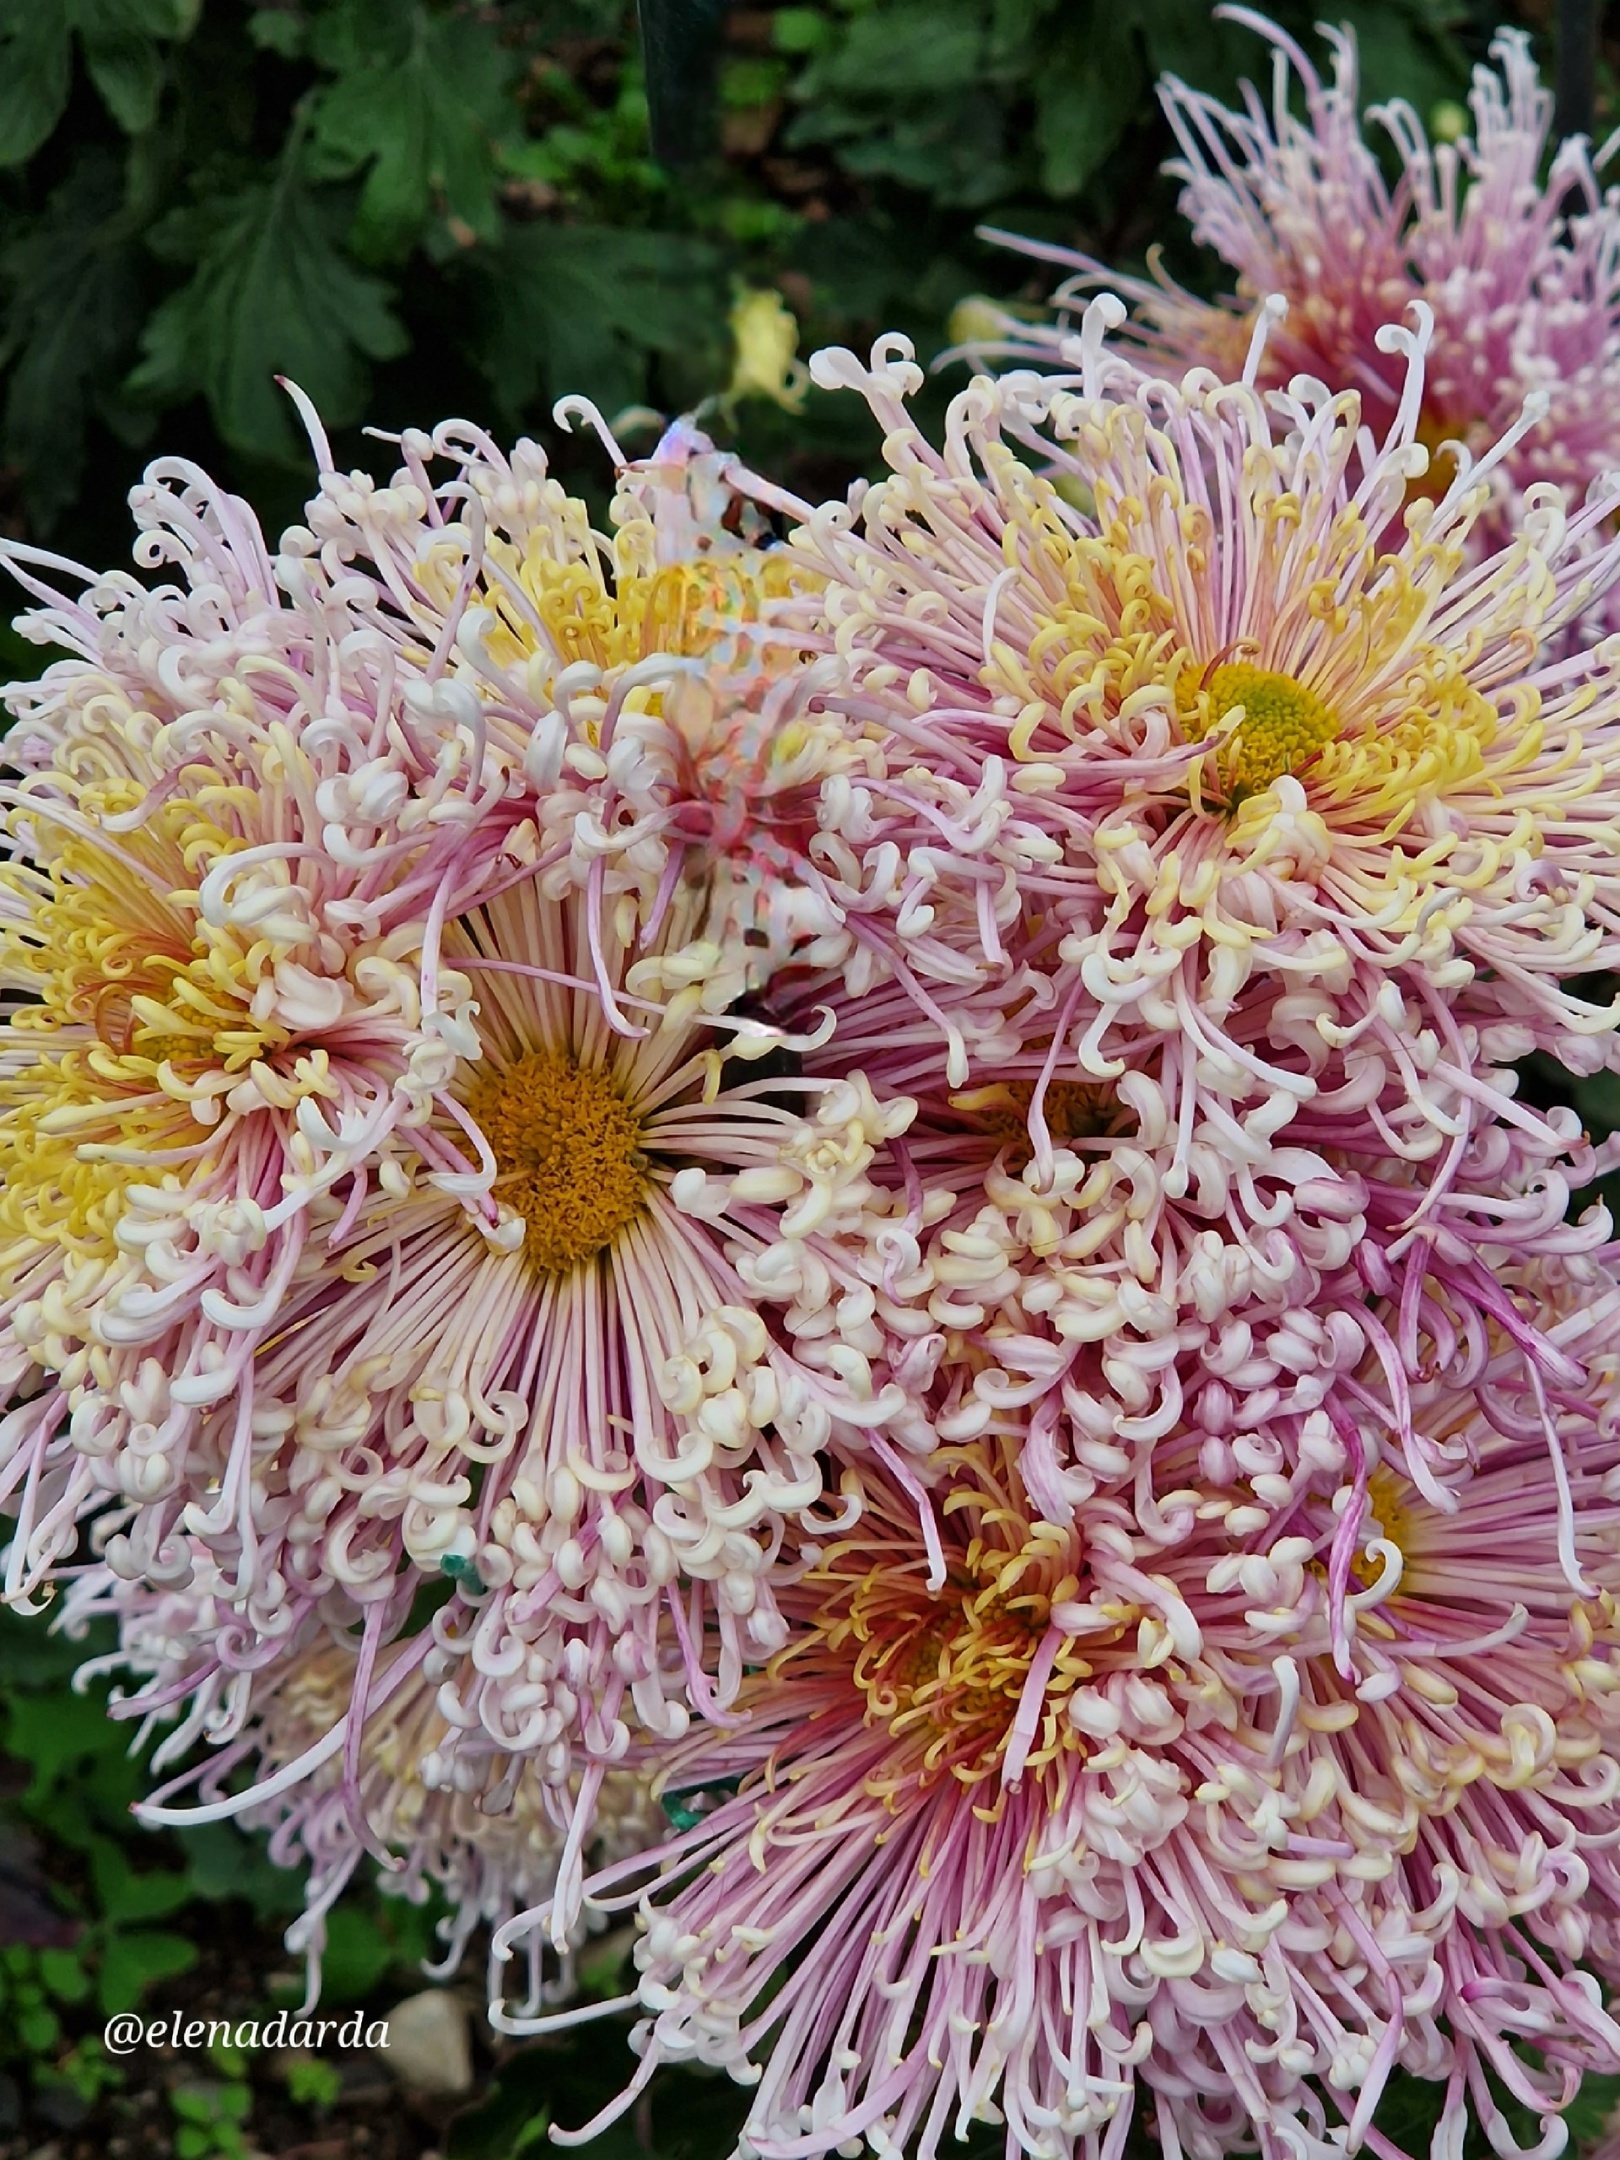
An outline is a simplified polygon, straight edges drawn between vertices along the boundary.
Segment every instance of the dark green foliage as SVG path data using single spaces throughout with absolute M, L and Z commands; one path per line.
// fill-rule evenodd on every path
M 727 0 L 639 0 L 638 8 L 648 92 L 650 141 L 656 157 L 677 168 L 695 163 L 711 146 L 721 27 Z

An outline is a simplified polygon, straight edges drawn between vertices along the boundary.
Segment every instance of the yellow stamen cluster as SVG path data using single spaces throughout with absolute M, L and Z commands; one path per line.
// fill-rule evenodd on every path
M 1035 1774 L 1086 1744 L 1065 1713 L 1069 1696 L 1095 1669 L 1074 1639 L 1062 1634 L 1050 1651 L 1054 1608 L 1081 1597 L 1082 1553 L 1076 1531 L 1029 1519 L 1021 1505 L 976 1487 L 963 1487 L 945 1498 L 946 1517 L 971 1510 L 970 1535 L 954 1550 L 944 1588 L 932 1595 L 911 1551 L 867 1530 L 832 1548 L 807 1578 L 807 1587 L 824 1592 L 813 1632 L 801 1647 L 783 1654 L 848 1672 L 864 1701 L 865 1722 L 885 1728 L 898 1745 L 882 1789 L 895 1795 L 947 1773 L 969 1787 L 999 1774 L 1034 1662 L 1046 1650 L 1052 1657 L 1026 1766 Z M 1118 1638 L 1106 1630 L 1086 1635 L 1088 1651 Z
M 1057 1079 L 1048 1083 L 1042 1099 L 1042 1114 L 1054 1145 L 1061 1147 L 1080 1141 L 1112 1137 L 1135 1130 L 1135 1115 L 1108 1084 Z M 1034 1082 L 1020 1079 L 952 1096 L 953 1106 L 971 1115 L 977 1124 L 1004 1146 L 1006 1171 L 1017 1177 L 1030 1162 L 1034 1151 L 1029 1132 L 1029 1114 L 1035 1091 Z
M 1290 675 L 1235 661 L 1214 668 L 1201 685 L 1184 675 L 1177 683 L 1177 705 L 1184 733 L 1195 743 L 1216 735 L 1220 795 L 1233 806 L 1271 786 L 1274 781 L 1305 766 L 1341 732 L 1338 719 L 1311 690 Z
M 0 980 L 26 998 L 6 1022 L 9 1053 L 0 1085 L 0 1245 L 12 1266 L 12 1241 L 47 1241 L 87 1259 L 111 1261 L 124 1188 L 143 1173 L 139 1156 L 193 1145 L 235 1083 L 252 1079 L 290 1041 L 285 1028 L 254 1015 L 255 989 L 275 957 L 267 940 L 248 949 L 236 934 L 201 921 L 196 888 L 212 866 L 244 844 L 216 823 L 221 801 L 171 797 L 134 828 L 103 839 L 81 832 L 137 808 L 142 792 L 132 783 L 108 781 L 81 788 L 72 831 L 32 804 L 9 820 L 35 861 L 0 867 L 0 881 L 14 898 L 14 920 L 0 927 Z
M 648 1189 L 640 1123 L 613 1080 L 598 1069 L 552 1053 L 536 1051 L 508 1065 L 480 1069 L 467 1092 L 467 1108 L 486 1138 L 500 1168 L 495 1193 L 525 1220 L 524 1255 L 538 1274 L 562 1274 L 602 1253 L 641 1211 Z

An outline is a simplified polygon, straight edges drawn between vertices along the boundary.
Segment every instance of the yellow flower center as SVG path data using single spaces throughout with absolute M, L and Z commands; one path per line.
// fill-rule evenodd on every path
M 1368 1558 L 1365 1549 L 1367 1541 L 1375 1535 L 1394 1545 L 1405 1557 L 1413 1540 L 1414 1528 L 1411 1506 L 1412 1492 L 1405 1479 L 1393 1470 L 1381 1466 L 1370 1473 L 1367 1484 L 1367 1501 L 1357 1549 L 1350 1571 L 1364 1584 L 1377 1580 L 1382 1571 L 1382 1563 Z
M 1184 732 L 1195 743 L 1219 732 L 1215 756 L 1223 795 L 1234 806 L 1307 763 L 1341 731 L 1338 719 L 1309 689 L 1289 675 L 1238 662 L 1217 666 L 1202 683 L 1183 675 L 1177 686 L 1177 704 Z M 1227 724 L 1238 707 L 1242 716 Z
M 507 1066 L 480 1070 L 468 1091 L 466 1106 L 495 1155 L 500 1173 L 495 1190 L 525 1221 L 524 1252 L 531 1266 L 542 1275 L 563 1273 L 603 1252 L 640 1212 L 649 1186 L 639 1120 L 611 1079 L 601 1071 L 547 1052 L 536 1052 Z
M 884 1728 L 899 1745 L 877 1787 L 895 1797 L 946 1772 L 968 1786 L 999 1776 L 1038 1660 L 1044 1669 L 1034 1719 L 1025 1766 L 1037 1774 L 1065 1754 L 1083 1753 L 1085 1740 L 1067 1716 L 1067 1700 L 1094 1672 L 1091 1656 L 1113 1647 L 1134 1616 L 1121 1613 L 1120 1629 L 1087 1632 L 1084 1657 L 1075 1638 L 1053 1634 L 1053 1609 L 1081 1596 L 1079 1540 L 1068 1528 L 1028 1520 L 1021 1507 L 988 1503 L 985 1492 L 959 1489 L 945 1500 L 947 1516 L 964 1506 L 981 1510 L 978 1528 L 954 1555 L 944 1587 L 932 1596 L 912 1552 L 860 1532 L 827 1553 L 805 1580 L 825 1593 L 812 1631 L 782 1657 L 849 1674 L 863 1699 L 866 1723 Z
M 1048 1083 L 1042 1101 L 1043 1117 L 1054 1145 L 1065 1146 L 1075 1141 L 1111 1137 L 1134 1130 L 1135 1114 L 1120 1102 L 1114 1089 L 1105 1084 L 1057 1079 Z M 1020 1079 L 952 1096 L 953 1106 L 972 1115 L 980 1127 L 1005 1147 L 1007 1172 L 1018 1177 L 1034 1156 L 1027 1122 L 1036 1084 Z
M 172 796 L 134 828 L 104 842 L 58 825 L 45 802 L 27 804 L 6 820 L 21 859 L 0 867 L 0 885 L 12 898 L 12 920 L 0 929 L 0 979 L 20 1000 L 6 1019 L 0 1089 L 0 1280 L 10 1284 L 40 1243 L 111 1266 L 126 1186 L 151 1174 L 150 1157 L 193 1145 L 231 1087 L 281 1060 L 292 1037 L 273 1017 L 255 1017 L 255 995 L 278 955 L 274 943 L 203 922 L 197 892 L 206 873 L 245 845 L 217 820 L 231 805 L 223 787 L 217 800 Z M 91 827 L 140 808 L 143 792 L 130 780 L 80 784 L 73 807 Z

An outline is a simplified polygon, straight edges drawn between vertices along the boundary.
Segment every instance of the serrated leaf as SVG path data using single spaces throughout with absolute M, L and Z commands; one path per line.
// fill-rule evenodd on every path
M 296 380 L 330 422 L 344 424 L 359 416 L 369 385 L 368 360 L 392 358 L 409 343 L 393 312 L 391 287 L 355 264 L 342 243 L 351 208 L 344 196 L 308 187 L 299 169 L 297 140 L 290 143 L 276 177 L 223 196 L 173 221 L 156 237 L 195 266 L 191 279 L 154 312 L 142 336 L 143 359 L 127 382 L 130 395 L 155 404 L 174 404 L 198 392 L 206 397 L 221 435 L 239 451 L 291 464 L 302 462 L 305 453 L 277 374 Z
M 312 168 L 319 176 L 342 177 L 366 171 L 353 231 L 354 246 L 370 260 L 393 260 L 408 252 L 440 205 L 479 238 L 492 239 L 499 228 L 494 143 L 503 132 L 516 131 L 520 117 L 508 96 L 512 60 L 486 26 L 464 16 L 439 14 L 421 5 L 402 11 L 370 0 L 349 0 L 348 6 L 319 26 L 314 56 L 338 75 L 316 103 L 312 133 Z
M 166 70 L 162 42 L 183 35 L 190 26 L 189 13 L 174 0 L 74 0 L 73 10 L 89 75 L 113 119 L 128 134 L 141 134 L 154 124 Z
M 984 27 L 978 8 L 955 0 L 901 0 L 853 18 L 838 44 L 826 53 L 804 85 L 805 94 L 819 96 L 840 93 L 891 100 L 910 94 L 930 94 L 978 85 L 984 65 Z
M 0 343 L 0 366 L 7 370 L 3 428 L 5 460 L 22 469 L 25 496 L 35 524 L 46 531 L 76 495 L 82 473 L 87 417 L 100 404 L 99 387 L 115 376 L 136 341 L 142 302 L 139 256 L 118 161 L 96 150 L 83 155 L 37 219 L 21 229 L 0 252 L 0 285 L 5 291 L 5 337 Z
M 678 348 L 724 315 L 719 258 L 714 248 L 676 235 L 593 226 L 537 225 L 514 230 L 495 259 L 492 319 L 480 358 L 504 405 L 513 418 L 538 397 L 584 390 L 607 412 L 644 397 L 647 355 Z
M 0 0 L 0 167 L 25 163 L 51 134 L 66 105 L 71 81 L 71 32 L 69 15 L 61 5 L 42 5 L 39 0 Z

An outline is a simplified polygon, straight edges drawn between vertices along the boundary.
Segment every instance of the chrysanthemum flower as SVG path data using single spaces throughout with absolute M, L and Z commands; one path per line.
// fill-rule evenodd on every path
M 1546 412 L 1500 464 L 1491 538 L 1506 538 L 1513 509 L 1534 482 L 1556 482 L 1573 506 L 1620 455 L 1620 211 L 1598 183 L 1613 143 L 1593 158 L 1583 138 L 1564 139 L 1542 173 L 1555 100 L 1541 85 L 1523 31 L 1499 30 L 1491 48 L 1499 71 L 1476 67 L 1470 98 L 1473 138 L 1431 146 L 1418 115 L 1402 100 L 1368 112 L 1399 161 L 1393 188 L 1361 126 L 1355 36 L 1323 26 L 1334 60 L 1330 85 L 1286 32 L 1244 8 L 1224 10 L 1269 40 L 1275 61 L 1270 109 L 1251 88 L 1239 112 L 1171 77 L 1159 93 L 1181 152 L 1167 170 L 1182 181 L 1181 207 L 1196 239 L 1214 250 L 1236 276 L 1236 292 L 1209 304 L 1180 289 L 1156 266 L 1153 281 L 1120 280 L 1102 266 L 1046 247 L 1033 250 L 1078 272 L 1066 297 L 1102 282 L 1129 296 L 1139 313 L 1129 344 L 1156 373 L 1207 365 L 1228 378 L 1240 372 L 1260 308 L 1275 294 L 1288 304 L 1260 365 L 1263 387 L 1283 386 L 1298 372 L 1361 395 L 1368 420 L 1380 434 L 1391 426 L 1405 390 L 1404 370 L 1378 334 L 1422 300 L 1435 325 L 1416 438 L 1438 456 L 1427 486 L 1441 492 L 1453 476 L 1447 441 L 1481 455 L 1513 424 L 1529 391 L 1546 392 Z M 1013 348 L 1054 350 L 1063 337 L 1009 324 Z M 1303 119 L 1289 107 L 1302 94 Z
M 979 379 L 951 404 L 942 451 L 927 443 L 905 406 L 921 375 L 891 340 L 863 367 L 848 353 L 817 356 L 818 379 L 862 392 L 882 427 L 891 476 L 857 498 L 858 516 L 818 512 L 794 540 L 829 583 L 819 601 L 853 677 L 848 704 L 884 742 L 888 778 L 868 788 L 870 844 L 904 863 L 885 925 L 898 974 L 912 933 L 949 904 L 959 923 L 979 904 L 981 974 L 1017 981 L 991 901 L 1004 885 L 1062 930 L 1065 966 L 1050 986 L 1074 1053 L 1057 1077 L 1104 1081 L 1144 1038 L 1177 1036 L 1200 1046 L 1193 1078 L 1238 1102 L 1308 1093 L 1258 1045 L 1239 1043 L 1227 1019 L 1248 987 L 1270 991 L 1286 1035 L 1295 996 L 1326 987 L 1334 1007 L 1312 1022 L 1332 1072 L 1346 1073 L 1363 1050 L 1390 1060 L 1421 1107 L 1429 1069 L 1458 1053 L 1447 1009 L 1465 990 L 1476 1014 L 1589 1070 L 1612 1052 L 1616 1009 L 1583 1000 L 1569 981 L 1620 957 L 1613 832 L 1620 813 L 1620 675 L 1607 648 L 1561 655 L 1562 634 L 1620 569 L 1603 501 L 1566 520 L 1551 489 L 1536 496 L 1514 541 L 1471 569 L 1464 554 L 1488 490 L 1475 471 L 1438 502 L 1411 502 L 1399 546 L 1380 544 L 1425 456 L 1414 440 L 1423 382 L 1422 336 L 1389 333 L 1408 353 L 1407 392 L 1391 434 L 1373 449 L 1354 394 L 1273 393 L 1193 375 L 1181 386 L 1121 374 L 1101 342 L 1119 307 L 1094 302 L 1078 377 Z M 963 832 L 947 791 L 995 798 L 1001 809 Z M 1027 458 L 1032 450 L 1095 503 L 1085 516 Z
M 1147 1042 L 1111 1080 L 1072 1077 L 1061 1020 L 1031 972 L 1024 1004 L 975 1039 L 982 1080 L 952 1088 L 939 1035 L 899 985 L 882 986 L 839 1009 L 836 1032 L 803 1060 L 812 1075 L 847 1057 L 883 1092 L 914 1099 L 918 1112 L 874 1172 L 897 1185 L 892 1251 L 916 1318 L 890 1306 L 891 1369 L 940 1439 L 957 1442 L 1017 1423 L 1025 1485 L 1050 1520 L 1066 1521 L 1105 1469 L 1182 1427 L 1230 1436 L 1284 1490 L 1324 1410 L 1343 1431 L 1366 1419 L 1397 1432 L 1408 1474 L 1438 1504 L 1428 1440 L 1410 1419 L 1410 1387 L 1439 1374 L 1469 1375 L 1491 1326 L 1515 1335 L 1548 1386 L 1579 1384 L 1582 1349 L 1566 1330 L 1559 1347 L 1539 1340 L 1527 1317 L 1543 1303 L 1543 1271 L 1604 1245 L 1610 1226 L 1601 1208 L 1569 1222 L 1571 1189 L 1590 1177 L 1593 1157 L 1567 1107 L 1539 1115 L 1515 1102 L 1516 1076 L 1490 1067 L 1464 1011 L 1456 1016 L 1456 1073 L 1430 1073 L 1430 1118 L 1414 1114 L 1395 1066 L 1360 1060 L 1344 1086 L 1305 1087 L 1282 1130 L 1269 1103 L 1247 1111 L 1194 1085 L 1200 1046 L 1181 1037 Z M 1283 1020 L 1254 983 L 1227 1019 L 1238 1044 L 1287 1057 L 1290 1076 L 1308 1081 L 1327 1061 L 1313 1021 L 1334 1009 L 1325 988 L 1294 992 Z M 790 1028 L 816 988 L 792 990 L 785 978 L 774 998 Z M 1380 1377 L 1372 1402 L 1354 1377 L 1371 1351 Z M 1033 934 L 1017 948 L 1027 970 L 1039 947 Z
M 1470 1389 L 1428 1388 L 1419 1415 L 1459 1462 L 1443 1508 L 1424 1503 L 1392 1463 L 1325 1445 L 1314 1473 L 1260 1523 L 1189 1436 L 1166 1438 L 1100 1487 L 1066 1527 L 1040 1520 L 1022 1482 L 1016 1436 L 996 1435 L 954 1453 L 932 1583 L 912 1498 L 865 1465 L 863 1514 L 790 1592 L 791 1642 L 744 1690 L 745 1727 L 699 1734 L 660 1760 L 693 1823 L 657 1852 L 603 1868 L 586 1894 L 605 1915 L 640 1907 L 638 2071 L 616 2114 L 664 2060 L 714 2062 L 754 2088 L 745 2141 L 771 2160 L 857 2150 L 930 2156 L 975 2120 L 1006 2121 L 1010 2149 L 1055 2160 L 1120 2152 L 1135 2108 L 1150 2103 L 1166 2153 L 1322 2149 L 1363 2139 L 1393 2066 L 1445 2084 L 1444 2143 L 1471 2112 L 1503 2152 L 1514 2149 L 1491 2082 L 1544 2116 L 1568 2104 L 1582 2071 L 1620 2065 L 1620 2031 L 1603 2010 L 1592 1972 L 1620 1977 L 1613 1922 L 1620 1766 L 1614 1597 L 1620 1583 L 1608 1402 L 1616 1379 L 1617 1285 L 1578 1268 L 1541 1324 L 1555 1334 L 1575 1301 L 1606 1305 L 1609 1354 L 1586 1397 L 1559 1405 L 1579 1501 L 1580 1592 L 1558 1567 L 1559 1507 L 1519 1360 L 1503 1345 Z M 544 2028 L 533 2003 L 501 2011 L 510 2030 Z M 532 1933 L 538 1913 L 502 1930 L 501 1948 Z
M 586 970 L 599 965 L 619 990 L 639 948 L 652 965 L 678 946 L 696 895 L 671 903 L 662 934 L 639 947 L 597 942 L 582 899 L 547 900 L 530 878 L 446 928 L 444 959 L 479 982 L 475 1042 L 421 1140 L 439 1149 L 440 1169 L 355 1211 L 341 1250 L 299 1276 L 252 1378 L 261 1445 L 253 1465 L 253 1513 L 273 1542 L 274 1589 L 255 1608 L 259 1631 L 303 1629 L 334 1592 L 365 1611 L 377 1641 L 391 1633 L 423 1572 L 458 1581 L 462 1597 L 441 1619 L 441 1679 L 458 1690 L 457 1723 L 565 1778 L 575 1744 L 600 1761 L 623 1751 L 627 1716 L 656 1731 L 680 1730 L 690 1690 L 705 1708 L 783 1639 L 769 1584 L 790 1524 L 814 1521 L 824 1482 L 818 1455 L 835 1433 L 853 1447 L 909 1415 L 870 1320 L 893 1200 L 866 1175 L 875 1152 L 911 1118 L 909 1101 L 878 1102 L 858 1075 L 794 1091 L 740 1061 L 724 1019 L 662 1017 L 627 993 L 638 1027 L 617 1033 Z M 228 1686 L 233 1646 L 203 1635 L 190 1683 Z M 235 1566 L 230 1524 L 193 1528 L 227 1573 Z M 758 1308 L 752 1277 L 783 1284 L 775 1310 Z M 750 1022 L 743 1048 L 770 1048 L 777 1033 Z M 707 1676 L 697 1650 L 719 1644 L 720 1668 Z
M 453 1732 L 436 1701 L 437 1683 L 406 1640 L 386 1647 L 377 1663 L 379 1706 L 365 1727 L 355 1779 L 358 1812 L 329 1735 L 342 1727 L 355 1685 L 354 1651 L 327 1639 L 279 1665 L 257 1694 L 251 1723 L 209 1759 L 202 1790 L 208 1799 L 244 1780 L 263 1797 L 243 1817 L 244 1829 L 269 1832 L 269 1857 L 304 1876 L 305 1908 L 287 1932 L 287 1948 L 307 1958 L 311 2007 L 319 1991 L 328 1917 L 368 1856 L 381 1862 L 376 1879 L 384 1893 L 420 1904 L 434 1894 L 443 1900 L 441 1978 L 457 1968 L 475 1929 L 495 1926 L 554 1893 L 564 1875 L 642 1850 L 668 1835 L 669 1819 L 640 1774 L 611 1770 L 601 1781 L 583 1854 L 571 1841 L 569 1816 L 523 1758 L 501 1757 L 493 1777 L 470 1778 L 467 1758 L 445 1751 Z M 194 1601 L 179 1593 L 122 1585 L 108 1587 L 122 1627 L 122 1649 L 101 1667 L 162 1674 L 184 1653 L 202 1622 Z M 572 1992 L 572 1957 L 590 1932 L 582 1917 L 561 1949 L 561 1971 L 546 1983 L 552 2000 Z M 190 1727 L 184 1722 L 158 1742 L 153 1767 L 186 1752 Z
M 226 1402 L 236 1442 L 203 1511 L 238 1531 L 247 1587 L 252 1571 L 246 1467 L 252 1439 L 251 1357 L 271 1332 L 318 1221 L 351 1217 L 375 1181 L 395 1181 L 466 1034 L 471 979 L 421 967 L 435 912 L 455 916 L 487 879 L 514 821 L 503 779 L 478 756 L 472 733 L 427 713 L 407 732 L 394 709 L 398 656 L 362 642 L 337 661 L 320 628 L 284 605 L 250 514 L 186 467 L 158 466 L 137 501 L 146 562 L 178 561 L 186 583 L 148 590 L 125 576 L 92 583 L 79 603 L 52 598 L 33 626 L 82 653 L 11 696 L 20 716 L 6 753 L 17 776 L 0 789 L 8 861 L 0 875 L 0 1378 L 14 1407 L 0 1429 L 0 1489 L 21 1510 L 6 1586 L 23 1591 L 73 1543 L 80 1514 L 111 1499 L 130 1510 L 127 1565 L 160 1567 L 201 1419 Z
M 511 469 L 465 450 L 442 502 L 408 477 L 389 494 L 328 472 L 311 521 L 244 601 L 119 592 L 121 615 L 52 615 L 104 648 L 25 695 L 25 747 L 37 763 L 14 816 L 59 841 L 56 879 L 16 868 L 19 961 L 46 996 L 11 1016 L 14 1152 L 13 1356 L 38 1390 L 4 1428 L 8 1485 L 19 1497 L 12 1575 L 25 1591 L 58 1564 L 85 1516 L 116 1574 L 194 1588 L 201 1603 L 191 1650 L 141 1702 L 191 1703 L 216 1742 L 240 1728 L 252 1687 L 329 1628 L 358 1628 L 354 1710 L 342 1735 L 345 1800 L 359 1820 L 357 1748 L 389 1644 L 425 1575 L 460 1589 L 435 1626 L 435 1673 L 470 1757 L 527 1756 L 589 1811 L 633 1724 L 670 1738 L 783 1640 L 769 1585 L 818 1524 L 828 1440 L 928 1448 L 927 1424 L 884 1368 L 889 1343 L 875 1320 L 896 1198 L 867 1174 L 914 1106 L 875 1095 L 853 1068 L 806 1081 L 758 1064 L 809 1047 L 734 1006 L 776 924 L 735 796 L 752 784 L 788 825 L 812 815 L 816 764 L 847 732 L 796 713 L 791 646 L 770 635 L 762 593 L 806 584 L 725 530 L 731 495 L 685 439 L 624 484 L 617 569 L 532 457 Z M 201 581 L 208 550 L 176 513 L 168 545 Z M 761 761 L 728 773 L 725 753 L 751 713 Z M 141 670 L 188 706 L 165 722 Z M 199 610 L 221 618 L 190 677 Z M 37 1052 L 72 1023 L 74 1060 Z M 521 699 L 502 688 L 529 638 Z M 81 1312 L 55 1286 L 76 1267 Z M 353 767 L 381 806 L 357 808 Z M 484 494 L 511 513 L 493 533 Z

